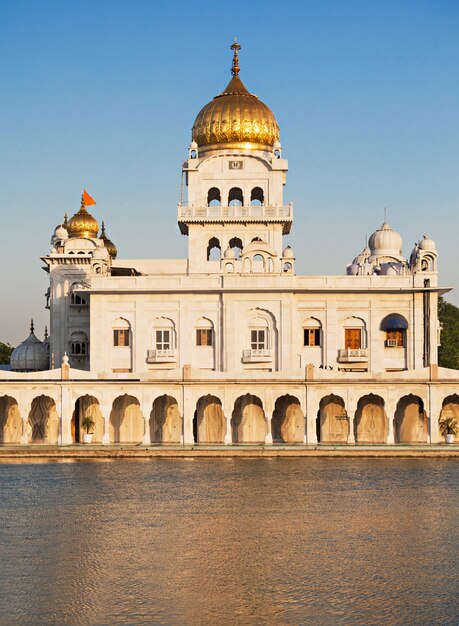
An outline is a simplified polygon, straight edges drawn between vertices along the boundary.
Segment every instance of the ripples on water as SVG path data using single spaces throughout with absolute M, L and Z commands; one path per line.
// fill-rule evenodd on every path
M 0 624 L 43 625 L 214 624 L 401 624 L 459 624 L 458 575 L 459 464 L 455 460 L 283 459 L 159 460 L 0 465 Z

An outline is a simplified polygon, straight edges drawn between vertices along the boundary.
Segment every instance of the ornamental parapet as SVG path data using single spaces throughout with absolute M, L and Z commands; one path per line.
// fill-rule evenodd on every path
M 224 206 L 220 205 L 212 206 L 204 206 L 190 205 L 183 203 L 178 203 L 178 220 L 180 228 L 183 234 L 188 233 L 188 223 L 209 223 L 225 221 L 226 222 L 243 223 L 258 222 L 283 223 L 283 234 L 289 233 L 293 216 L 293 204 L 279 206 L 257 205 L 248 205 Z

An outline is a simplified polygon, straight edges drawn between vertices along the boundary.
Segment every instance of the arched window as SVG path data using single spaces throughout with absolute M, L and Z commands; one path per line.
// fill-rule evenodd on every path
M 208 206 L 220 206 L 221 204 L 221 194 L 219 189 L 215 187 L 213 187 L 209 189 L 207 197 L 207 202 Z
M 84 307 L 88 307 L 88 303 L 85 297 L 77 293 L 72 292 L 71 295 L 71 302 L 70 302 L 72 306 Z
M 283 272 L 285 273 L 289 273 L 291 272 L 293 268 L 292 263 L 288 262 L 285 262 L 283 266 Z
M 253 256 L 252 263 L 252 271 L 256 273 L 257 272 L 264 272 L 265 270 L 265 262 L 264 257 L 260 254 L 256 254 Z
M 349 317 L 344 320 L 344 349 L 362 349 L 366 348 L 366 341 L 365 322 L 361 318 L 353 317 Z
M 231 206 L 242 206 L 243 204 L 243 193 L 241 189 L 237 187 L 234 187 L 230 189 L 228 199 L 228 205 Z
M 218 239 L 213 237 L 208 241 L 207 252 L 207 260 L 210 261 L 217 260 L 218 262 L 221 258 L 221 248 L 220 243 Z
M 270 337 L 268 321 L 262 317 L 257 317 L 250 318 L 249 322 L 250 346 L 251 350 L 266 350 L 270 348 Z
M 158 351 L 171 351 L 175 349 L 175 326 L 173 321 L 168 318 L 158 318 L 154 321 L 153 338 L 154 348 Z
M 118 318 L 115 322 L 113 326 L 113 347 L 129 347 L 131 344 L 131 327 L 129 322 L 123 318 Z
M 255 206 L 259 206 L 263 205 L 264 201 L 264 194 L 263 189 L 259 187 L 256 187 L 252 189 L 250 203 Z
M 320 346 L 322 342 L 322 326 L 320 321 L 315 318 L 308 318 L 303 325 L 303 335 L 304 341 L 303 345 L 306 347 Z
M 237 237 L 233 237 L 229 242 L 229 246 L 234 252 L 236 260 L 237 259 L 239 259 L 243 248 L 242 240 L 241 239 Z
M 201 318 L 197 323 L 196 330 L 196 346 L 213 346 L 213 324 L 209 319 L 205 318 Z
M 71 356 L 85 356 L 89 353 L 88 346 L 88 339 L 86 333 L 80 331 L 76 331 L 71 334 L 69 343 L 70 353 Z
M 381 330 L 385 332 L 385 347 L 404 347 L 406 342 L 406 332 L 408 328 L 408 322 L 401 314 L 393 313 L 386 316 L 381 323 Z

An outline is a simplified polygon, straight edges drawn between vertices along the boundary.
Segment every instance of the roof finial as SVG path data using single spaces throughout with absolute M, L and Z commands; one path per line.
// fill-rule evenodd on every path
M 31 320 L 30 332 L 33 333 L 34 331 L 34 326 L 33 317 Z
M 384 207 L 384 223 L 387 223 L 387 209 L 388 208 Z
M 105 235 L 105 226 L 104 221 L 102 221 L 101 228 L 101 236 Z
M 45 325 L 45 328 L 44 335 L 46 341 L 48 338 L 48 332 L 47 325 Z
M 64 221 L 62 225 L 63 227 L 67 229 L 68 223 L 68 216 L 67 212 L 65 212 L 64 217 Z
M 238 52 L 241 48 L 240 44 L 237 42 L 237 38 L 235 38 L 235 42 L 231 45 L 230 49 L 234 51 L 233 61 L 232 65 L 232 69 L 231 69 L 233 76 L 237 77 L 239 73 L 240 69 L 238 62 Z

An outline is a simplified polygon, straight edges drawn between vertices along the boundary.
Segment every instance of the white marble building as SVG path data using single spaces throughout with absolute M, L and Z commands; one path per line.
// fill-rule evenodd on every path
M 246 89 L 239 77 L 238 45 L 234 43 L 233 76 L 225 90 L 201 109 L 194 123 L 188 157 L 182 166 L 188 198 L 178 203 L 178 227 L 188 238 L 188 258 L 177 260 L 117 259 L 117 250 L 82 202 L 79 212 L 55 229 L 49 254 L 43 257 L 51 281 L 47 303 L 50 313 L 50 337 L 41 343 L 33 333 L 12 355 L 12 372 L 0 372 L 0 424 L 4 442 L 44 442 L 68 444 L 81 439 L 81 419 L 88 414 L 94 418 L 94 441 L 105 443 L 273 443 L 349 443 L 438 442 L 438 419 L 445 414 L 459 416 L 458 372 L 437 367 L 437 349 L 440 337 L 437 309 L 438 295 L 449 291 L 438 286 L 437 253 L 433 239 L 423 236 L 408 258 L 403 257 L 401 236 L 385 223 L 372 234 L 367 245 L 340 276 L 298 276 L 295 271 L 295 253 L 283 240 L 293 223 L 293 205 L 283 200 L 288 164 L 282 153 L 277 122 L 269 108 Z

